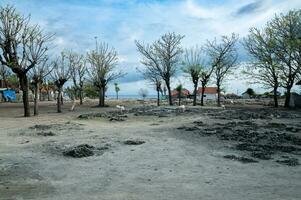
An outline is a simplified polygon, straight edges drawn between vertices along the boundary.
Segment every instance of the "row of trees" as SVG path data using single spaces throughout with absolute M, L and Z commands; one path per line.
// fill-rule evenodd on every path
M 268 88 L 273 88 L 274 95 L 274 103 L 275 107 L 278 107 L 277 92 L 279 87 L 285 88 L 286 92 L 285 93 L 286 96 L 285 101 L 285 107 L 289 107 L 289 104 L 291 96 L 291 90 L 295 83 L 300 79 L 301 67 L 301 10 L 292 10 L 285 15 L 283 14 L 277 15 L 270 21 L 267 24 L 262 30 L 255 28 L 250 29 L 250 34 L 244 41 L 244 45 L 254 60 L 249 64 L 248 69 L 245 73 L 254 79 L 258 83 L 262 84 Z
M 30 116 L 29 97 L 29 90 L 30 82 L 33 87 L 35 96 L 34 101 L 34 114 L 38 115 L 38 95 L 40 86 L 46 78 L 53 81 L 58 93 L 57 102 L 57 111 L 61 113 L 62 95 L 63 85 L 72 78 L 74 94 L 80 99 L 82 105 L 83 93 L 84 78 L 89 77 L 88 82 L 98 89 L 99 93 L 99 106 L 104 106 L 106 86 L 109 82 L 123 75 L 123 72 L 115 72 L 118 59 L 117 53 L 115 49 L 110 47 L 105 43 L 98 44 L 97 39 L 95 49 L 87 53 L 87 55 L 81 55 L 72 51 L 64 52 L 59 56 L 54 59 L 50 59 L 49 55 L 47 55 L 49 42 L 51 42 L 54 36 L 53 34 L 46 33 L 37 25 L 31 25 L 29 16 L 24 16 L 17 12 L 13 6 L 0 7 L 0 54 L 1 76 L 5 78 L 10 70 L 18 77 L 20 89 L 21 89 L 24 108 L 24 116 Z
M 53 34 L 46 33 L 37 25 L 32 25 L 29 17 L 21 15 L 12 6 L 0 7 L 0 76 L 5 77 L 10 69 L 18 78 L 23 100 L 25 116 L 30 116 L 28 95 L 30 82 L 33 87 L 35 98 L 34 114 L 38 115 L 38 90 L 45 79 L 51 79 L 56 87 L 58 94 L 57 103 L 59 112 L 61 112 L 61 97 L 64 84 L 70 79 L 73 84 L 72 89 L 75 97 L 79 98 L 82 105 L 84 82 L 91 84 L 99 92 L 99 106 L 105 106 L 105 93 L 109 82 L 124 75 L 121 71 L 116 70 L 118 59 L 116 50 L 105 43 L 99 43 L 96 38 L 96 48 L 84 55 L 67 50 L 53 60 L 48 54 L 48 47 L 54 36 Z M 158 107 L 160 103 L 160 93 L 168 92 L 168 102 L 172 106 L 171 81 L 180 69 L 191 78 L 194 86 L 194 98 L 193 105 L 196 105 L 196 96 L 199 83 L 203 86 L 201 104 L 204 105 L 204 92 L 208 82 L 214 80 L 217 87 L 218 97 L 218 105 L 221 106 L 220 98 L 221 88 L 225 80 L 237 65 L 238 53 L 236 47 L 238 36 L 234 33 L 230 36 L 222 36 L 220 40 L 207 41 L 203 48 L 196 47 L 184 50 L 181 45 L 184 36 L 174 33 L 167 33 L 151 44 L 135 41 L 138 51 L 143 56 L 141 61 L 145 68 L 141 71 L 143 76 L 155 86 L 158 98 Z M 263 30 L 251 28 L 250 33 L 243 41 L 243 45 L 253 59 L 248 65 L 248 69 L 244 73 L 252 77 L 251 79 L 274 89 L 275 106 L 278 106 L 277 95 L 278 87 L 286 88 L 286 94 L 285 107 L 289 106 L 291 89 L 296 81 L 300 79 L 301 63 L 301 10 L 295 10 L 285 14 L 277 15 L 269 22 Z M 115 84 L 115 92 L 119 92 L 120 88 Z
M 201 48 L 197 47 L 183 50 L 181 46 L 181 40 L 185 37 L 174 33 L 169 33 L 164 35 L 158 40 L 150 44 L 146 44 L 136 41 L 137 48 L 142 56 L 141 63 L 146 67 L 142 71 L 144 77 L 150 81 L 155 86 L 158 96 L 158 106 L 162 82 L 164 82 L 168 90 L 169 104 L 172 105 L 171 91 L 170 86 L 171 82 L 171 78 L 175 77 L 181 65 L 184 73 L 189 75 L 194 86 L 194 96 L 193 105 L 196 105 L 197 92 L 198 84 L 201 83 L 202 88 L 201 101 L 201 105 L 204 106 L 204 92 L 207 85 L 210 80 L 214 80 L 217 87 L 217 102 L 219 107 L 221 104 L 220 99 L 221 88 L 225 80 L 233 71 L 237 66 L 237 61 L 238 55 L 236 47 L 239 38 L 235 33 L 230 36 L 222 36 L 220 40 L 209 41 Z M 285 14 L 276 15 L 271 21 L 269 21 L 264 29 L 251 28 L 248 36 L 243 39 L 242 43 L 249 54 L 252 60 L 247 63 L 247 70 L 242 70 L 253 82 L 262 84 L 267 88 L 273 88 L 274 105 L 278 108 L 278 91 L 279 87 L 285 88 L 285 107 L 289 107 L 291 95 L 291 90 L 294 85 L 301 77 L 301 10 L 293 10 Z
M 159 106 L 159 96 L 163 80 L 168 90 L 169 104 L 173 105 L 171 93 L 171 79 L 176 76 L 179 66 L 183 66 L 182 68 L 183 72 L 189 75 L 194 85 L 194 98 L 193 105 L 196 106 L 197 89 L 200 81 L 203 89 L 202 93 L 201 105 L 204 105 L 204 91 L 209 81 L 212 74 L 214 74 L 218 92 L 218 105 L 221 106 L 220 98 L 221 86 L 223 83 L 225 78 L 235 66 L 237 59 L 237 52 L 235 46 L 238 39 L 237 35 L 233 34 L 229 37 L 225 36 L 222 37 L 221 41 L 213 40 L 215 41 L 208 41 L 205 47 L 201 48 L 195 47 L 184 51 L 181 47 L 181 40 L 185 37 L 174 33 L 167 33 L 158 40 L 151 44 L 144 44 L 136 40 L 137 49 L 142 54 L 142 63 L 145 67 L 142 72 L 145 78 L 155 85 L 158 94 L 157 103 Z

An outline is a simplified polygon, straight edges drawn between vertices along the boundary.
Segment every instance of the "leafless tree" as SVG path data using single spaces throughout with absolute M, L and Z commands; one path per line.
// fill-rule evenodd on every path
M 278 96 L 277 92 L 280 85 L 280 74 L 281 70 L 280 69 L 281 65 L 274 52 L 274 46 L 275 42 L 273 38 L 274 37 L 272 31 L 268 28 L 266 28 L 261 31 L 255 28 L 251 28 L 248 37 L 244 39 L 244 46 L 252 57 L 255 59 L 251 62 L 249 64 L 244 72 L 246 74 L 252 79 L 254 83 L 259 83 L 263 85 L 268 88 L 273 88 L 274 104 L 275 107 L 278 107 Z
M 299 77 L 301 72 L 301 10 L 293 10 L 284 15 L 285 14 L 276 15 L 272 21 L 268 23 L 268 28 L 273 32 L 274 52 L 278 60 L 279 60 L 281 64 L 280 66 L 281 72 L 280 76 L 283 82 L 283 86 L 286 90 L 285 107 L 289 107 L 290 105 L 291 90 L 294 85 Z
M 88 61 L 90 65 L 88 69 L 88 74 L 95 87 L 99 88 L 99 106 L 104 108 L 105 104 L 105 95 L 107 84 L 113 80 L 114 80 L 123 76 L 125 74 L 120 71 L 115 70 L 118 62 L 118 58 L 116 50 L 114 48 L 110 48 L 107 43 L 102 43 L 98 44 L 96 40 L 96 49 L 89 52 L 88 51 L 87 57 L 87 61 Z
M 206 67 L 205 61 L 204 58 L 204 54 L 201 48 L 196 47 L 194 48 L 186 49 L 184 56 L 184 60 L 183 63 L 184 65 L 183 72 L 189 75 L 193 83 L 194 87 L 194 94 L 193 105 L 196 106 L 197 95 L 198 89 L 198 85 L 199 81 L 201 81 L 203 90 L 201 96 L 201 104 L 203 107 L 204 91 L 204 90 L 214 69 L 213 67 Z
M 24 114 L 25 118 L 30 116 L 30 111 L 28 95 L 29 93 L 29 83 L 27 74 L 34 66 L 40 62 L 47 50 L 46 43 L 51 39 L 53 35 L 48 34 L 44 34 L 41 28 L 37 25 L 30 25 L 30 17 L 26 17 L 18 13 L 14 7 L 8 5 L 8 6 L 0 8 L 0 62 L 4 65 L 8 67 L 18 76 L 20 84 L 21 89 L 23 93 Z
M 29 74 L 31 79 L 31 84 L 33 85 L 34 91 L 34 114 L 35 116 L 39 114 L 38 111 L 38 99 L 40 87 L 41 83 L 42 85 L 45 78 L 45 77 L 49 75 L 53 68 L 52 64 L 50 63 L 47 57 L 44 57 L 44 59 L 36 65 L 32 69 Z
M 207 46 L 208 53 L 211 61 L 211 64 L 214 68 L 214 73 L 216 81 L 218 95 L 218 99 L 217 100 L 218 106 L 221 106 L 220 100 L 221 86 L 226 77 L 232 70 L 235 65 L 238 56 L 236 50 L 235 45 L 238 39 L 238 37 L 236 34 L 232 34 L 230 37 L 226 36 L 222 36 L 221 40 L 219 43 L 216 39 L 213 41 L 208 41 Z
M 145 69 L 141 70 L 138 71 L 141 72 L 144 78 L 150 82 L 155 88 L 157 93 L 157 106 L 160 106 L 160 93 L 162 90 L 161 85 L 162 87 L 162 78 L 158 74 L 153 71 L 155 69 L 151 67 L 146 67 Z
M 174 33 L 168 33 L 160 37 L 160 39 L 152 44 L 145 45 L 137 41 L 136 40 L 136 44 L 138 51 L 142 54 L 143 58 L 141 62 L 146 66 L 153 69 L 152 71 L 162 78 L 166 85 L 168 91 L 169 97 L 169 104 L 172 105 L 171 87 L 170 86 L 171 78 L 176 75 L 177 70 L 179 63 L 181 59 L 181 55 L 183 51 L 181 47 L 181 40 L 185 37 Z
M 215 69 L 213 65 L 203 65 L 203 67 L 201 73 L 200 80 L 202 88 L 201 95 L 201 106 L 204 106 L 204 96 L 205 90 L 207 86 L 207 85 L 209 82 L 213 72 L 214 72 L 214 68 Z
M 51 75 L 55 85 L 58 92 L 57 101 L 57 112 L 60 113 L 62 112 L 61 106 L 63 97 L 62 94 L 64 84 L 68 81 L 71 76 L 71 72 L 69 59 L 68 58 L 64 52 L 62 52 L 60 56 L 54 61 L 54 65 Z
M 69 52 L 68 56 L 69 58 L 69 62 L 71 71 L 71 77 L 73 82 L 74 88 L 74 92 L 77 97 L 78 94 L 80 101 L 80 105 L 84 104 L 83 103 L 83 91 L 85 76 L 87 71 L 86 62 L 84 56 L 73 52 Z

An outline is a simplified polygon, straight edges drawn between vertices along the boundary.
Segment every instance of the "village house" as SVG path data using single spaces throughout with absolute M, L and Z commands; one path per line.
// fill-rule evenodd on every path
M 217 87 L 206 87 L 204 91 L 204 100 L 217 100 Z M 201 96 L 203 88 L 201 87 L 199 87 L 197 93 L 197 98 L 200 99 L 201 99 Z
M 182 91 L 181 97 L 188 97 L 190 95 L 190 91 L 184 88 Z M 174 98 L 178 98 L 178 96 L 179 92 L 175 89 L 173 91 L 172 89 L 171 96 Z

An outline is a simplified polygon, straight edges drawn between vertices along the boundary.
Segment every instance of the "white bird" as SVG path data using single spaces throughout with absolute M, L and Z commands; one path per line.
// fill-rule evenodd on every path
M 229 102 L 232 104 L 234 104 L 234 101 L 232 100 Z
M 180 105 L 179 108 L 182 112 L 185 112 L 186 108 L 185 109 L 185 105 Z

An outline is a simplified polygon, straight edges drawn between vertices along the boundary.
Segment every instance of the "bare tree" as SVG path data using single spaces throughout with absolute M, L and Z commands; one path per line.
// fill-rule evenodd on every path
M 137 41 L 136 40 L 136 44 L 138 51 L 142 54 L 143 58 L 141 62 L 146 66 L 153 69 L 152 71 L 162 78 L 166 85 L 168 91 L 169 97 L 169 104 L 172 105 L 171 87 L 170 86 L 171 78 L 176 75 L 177 70 L 179 63 L 181 59 L 181 55 L 183 51 L 180 45 L 182 40 L 184 36 L 173 33 L 168 33 L 163 35 L 159 40 L 150 45 L 145 45 Z
M 275 42 L 274 37 L 272 32 L 269 28 L 265 28 L 265 29 L 261 31 L 255 28 L 251 28 L 248 37 L 244 39 L 244 43 L 243 44 L 249 53 L 254 59 L 254 61 L 250 62 L 247 68 L 248 69 L 243 72 L 255 81 L 253 82 L 262 84 L 268 88 L 273 88 L 274 104 L 275 107 L 278 107 L 278 89 L 280 85 L 280 74 L 281 70 L 280 69 L 281 65 L 274 52 L 274 46 Z
M 62 92 L 64 84 L 66 83 L 71 76 L 70 62 L 69 62 L 68 58 L 64 52 L 62 52 L 60 56 L 54 61 L 54 67 L 51 74 L 53 80 L 55 85 L 58 92 L 57 101 L 57 112 L 60 113 L 62 112 L 61 106 L 62 104 L 62 98 L 63 100 Z
M 221 106 L 220 100 L 221 86 L 226 77 L 231 71 L 235 65 L 238 56 L 236 50 L 235 45 L 238 39 L 238 36 L 234 34 L 233 33 L 230 37 L 226 36 L 222 36 L 221 40 L 219 43 L 216 39 L 212 42 L 208 41 L 207 46 L 208 53 L 211 60 L 211 64 L 214 68 L 214 73 L 216 81 L 218 95 L 218 99 L 217 100 L 218 106 Z
M 18 76 L 20 84 L 21 89 L 23 93 L 24 114 L 25 118 L 30 116 L 30 111 L 28 95 L 29 95 L 29 85 L 27 73 L 37 64 L 41 61 L 47 49 L 45 45 L 53 36 L 49 34 L 44 34 L 40 27 L 37 25 L 30 25 L 30 17 L 25 17 L 17 12 L 13 6 L 0 7 L 0 63 L 8 67 Z
M 0 77 L 3 81 L 4 86 L 3 87 L 7 88 L 8 86 L 7 79 L 10 74 L 9 68 L 7 68 L 4 64 L 3 66 L 0 62 Z
M 268 27 L 273 33 L 273 41 L 275 46 L 274 51 L 281 65 L 280 66 L 281 72 L 280 76 L 283 82 L 283 86 L 286 90 L 285 107 L 290 107 L 291 90 L 296 82 L 300 75 L 301 69 L 301 10 L 293 10 L 284 15 L 285 14 L 276 15 L 268 25 Z
M 203 67 L 201 73 L 200 80 L 202 88 L 201 95 L 201 106 L 204 106 L 204 96 L 205 90 L 207 86 L 208 82 L 209 83 L 211 76 L 214 71 L 214 69 L 215 69 L 213 65 L 203 65 Z
M 87 71 L 86 62 L 83 55 L 79 55 L 79 54 L 73 52 L 69 52 L 68 56 L 69 60 L 71 76 L 73 83 L 74 87 L 74 91 L 75 95 L 79 97 L 80 101 L 80 105 L 84 104 L 83 103 L 83 91 L 85 76 Z
M 208 82 L 213 70 L 213 67 L 207 68 L 206 69 L 203 52 L 201 48 L 195 47 L 196 48 L 186 49 L 184 56 L 184 63 L 182 63 L 186 66 L 183 68 L 184 73 L 188 74 L 190 77 L 193 83 L 194 87 L 194 93 L 193 106 L 196 106 L 197 95 L 198 89 L 198 85 L 199 81 L 201 81 L 203 90 L 202 92 L 201 99 L 201 104 L 203 107 L 204 91 L 204 90 Z
M 90 69 L 89 67 L 88 73 L 95 87 L 99 88 L 99 106 L 104 108 L 105 104 L 105 95 L 107 84 L 113 80 L 114 80 L 124 75 L 121 71 L 117 71 L 115 70 L 117 65 L 118 59 L 117 53 L 115 49 L 114 48 L 110 48 L 107 43 L 102 43 L 98 44 L 96 40 L 96 49 L 92 51 L 90 51 L 87 55 L 87 59 L 90 64 Z
M 33 87 L 34 91 L 34 114 L 35 116 L 39 114 L 38 111 L 38 96 L 40 89 L 40 85 L 44 83 L 43 82 L 46 76 L 48 76 L 52 70 L 52 64 L 50 64 L 48 59 L 46 56 L 42 61 L 33 68 L 32 69 L 30 73 L 31 83 Z
M 157 94 L 157 106 L 160 106 L 160 93 L 162 90 L 161 85 L 162 87 L 162 80 L 161 76 L 160 76 L 155 72 L 153 71 L 156 70 L 152 67 L 148 66 L 146 68 L 142 70 L 137 70 L 142 73 L 143 77 L 147 80 L 155 87 Z

